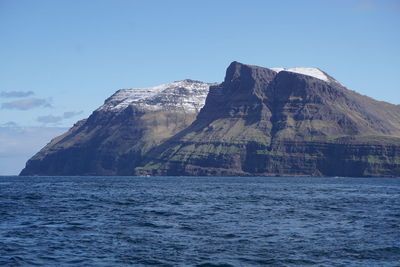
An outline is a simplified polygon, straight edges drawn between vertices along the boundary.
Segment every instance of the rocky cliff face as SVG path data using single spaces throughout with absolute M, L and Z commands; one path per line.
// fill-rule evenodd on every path
M 354 176 L 400 176 L 400 106 L 378 101 L 349 90 L 323 71 L 313 68 L 271 69 L 234 62 L 228 67 L 223 83 L 211 85 L 187 80 L 176 84 L 144 89 L 119 90 L 85 121 L 78 123 L 66 134 L 54 140 L 30 160 L 21 175 L 84 175 L 89 174 L 114 175 L 261 175 Z

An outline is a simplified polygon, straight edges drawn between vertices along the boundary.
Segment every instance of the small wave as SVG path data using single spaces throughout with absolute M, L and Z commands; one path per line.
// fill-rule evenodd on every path
M 183 215 L 182 213 L 170 211 L 165 211 L 155 210 L 151 210 L 147 212 L 155 215 L 156 215 L 168 217 L 171 216 L 178 216 Z
M 19 256 L 12 256 L 7 260 L 5 265 L 3 266 L 25 266 L 29 265 L 40 266 L 41 264 L 34 261 L 30 260 L 27 259 Z
M 143 227 L 155 228 L 164 229 L 172 228 L 172 226 L 168 225 L 158 225 L 154 223 L 148 222 L 140 222 L 136 225 Z
M 192 227 L 188 226 L 181 226 L 180 229 L 186 231 L 194 231 L 196 230 Z
M 383 247 L 385 248 L 367 249 L 363 250 L 357 249 L 345 249 L 344 251 L 349 254 L 354 258 L 361 259 L 368 259 L 377 260 L 384 259 L 386 260 L 391 259 L 395 259 L 400 261 L 400 247 Z
M 236 238 L 239 237 L 235 234 L 229 233 L 227 234 L 222 235 L 219 237 L 226 239 Z
M 195 266 L 200 267 L 228 267 L 235 266 L 227 263 L 212 263 L 206 262 L 208 263 L 202 263 Z
M 29 194 L 25 196 L 25 199 L 32 200 L 39 200 L 43 199 L 43 195 L 37 194 Z

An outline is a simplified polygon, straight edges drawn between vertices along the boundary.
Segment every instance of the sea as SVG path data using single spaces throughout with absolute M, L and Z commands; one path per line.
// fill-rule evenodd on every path
M 400 266 L 400 179 L 376 178 L 304 178 L 282 177 L 66 177 L 20 177 L 2 176 L 0 180 L 0 266 L 232 266 Z

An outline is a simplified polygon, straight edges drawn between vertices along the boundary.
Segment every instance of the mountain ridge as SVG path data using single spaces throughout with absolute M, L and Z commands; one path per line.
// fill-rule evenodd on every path
M 142 91 L 118 91 L 88 118 L 55 143 L 51 143 L 29 161 L 20 175 L 50 174 L 55 175 L 66 174 L 73 169 L 77 175 L 244 175 L 357 176 L 400 176 L 400 106 L 378 101 L 349 90 L 323 71 L 319 70 L 328 80 L 321 79 L 320 72 L 313 76 L 292 71 L 275 70 L 234 61 L 229 65 L 223 83 L 208 84 L 191 80 L 185 80 L 159 86 L 146 96 L 138 96 Z M 72 164 L 67 152 L 73 149 L 78 156 L 87 155 L 78 162 L 91 162 L 86 168 Z M 50 172 L 47 166 L 60 166 Z M 59 144 L 70 144 L 66 148 Z M 317 73 L 312 69 L 311 74 Z

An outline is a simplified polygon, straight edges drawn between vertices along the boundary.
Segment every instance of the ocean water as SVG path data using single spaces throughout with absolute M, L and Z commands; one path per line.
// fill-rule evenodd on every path
M 0 177 L 0 266 L 28 266 L 32 265 L 65 266 L 124 266 L 128 265 L 195 266 L 302 266 L 306 265 L 329 266 L 400 266 L 400 179 L 368 178 L 300 178 L 178 177 Z

